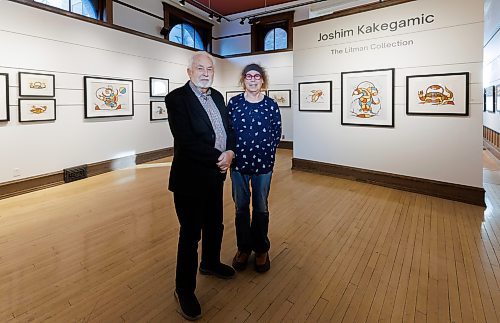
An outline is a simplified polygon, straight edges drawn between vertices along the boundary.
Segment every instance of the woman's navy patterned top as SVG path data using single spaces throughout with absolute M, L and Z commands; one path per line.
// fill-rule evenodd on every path
M 244 174 L 263 174 L 268 173 L 273 170 L 275 158 L 276 149 L 280 141 L 282 131 L 280 110 L 276 102 L 267 96 L 259 102 L 253 103 L 246 101 L 243 93 L 231 98 L 228 104 L 228 110 L 233 123 L 236 136 L 235 163 L 233 165 L 234 169 Z

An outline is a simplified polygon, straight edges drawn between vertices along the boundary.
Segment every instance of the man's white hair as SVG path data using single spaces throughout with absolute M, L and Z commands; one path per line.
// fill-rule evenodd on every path
M 198 51 L 191 56 L 188 63 L 188 67 L 190 70 L 193 66 L 194 62 L 197 57 L 204 56 L 210 59 L 213 65 L 215 66 L 215 60 L 213 56 L 207 52 L 205 51 Z

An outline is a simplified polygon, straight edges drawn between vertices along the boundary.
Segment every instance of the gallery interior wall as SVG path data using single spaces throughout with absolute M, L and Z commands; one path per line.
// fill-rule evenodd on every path
M 484 50 L 484 87 L 495 86 L 500 86 L 500 13 L 500 0 L 487 0 L 485 3 L 485 28 L 484 39 L 485 43 Z M 484 125 L 500 134 L 500 112 L 498 112 L 499 107 L 497 105 L 495 113 L 489 112 L 484 112 Z
M 482 187 L 482 122 L 483 0 L 419 0 L 412 2 L 294 28 L 294 158 L 322 162 L 476 187 Z M 341 125 L 341 72 L 378 69 L 395 67 L 395 128 L 380 128 Z M 407 75 L 446 73 L 469 72 L 469 116 L 406 116 L 406 94 L 405 83 Z M 298 82 L 333 80 L 333 111 L 324 113 L 298 111 Z M 435 18 L 433 23 L 390 31 L 358 34 L 358 27 L 422 16 L 432 14 Z M 319 42 L 319 33 L 329 33 L 343 30 L 354 29 L 353 35 Z M 371 49 L 372 44 L 413 40 L 412 45 L 377 49 Z M 349 47 L 360 47 L 369 46 L 369 50 L 349 52 Z M 332 54 L 333 49 L 344 49 L 344 54 Z
M 10 73 L 10 122 L 0 122 L 0 146 L 2 150 L 0 173 L 0 183 L 53 172 L 78 165 L 103 161 L 174 146 L 167 120 L 150 122 L 149 76 L 170 78 L 170 90 L 182 85 L 188 80 L 186 69 L 192 51 L 183 49 L 49 12 L 7 1 L 0 1 L 0 42 L 2 46 L 0 53 L 0 73 Z M 130 79 L 134 80 L 134 101 L 135 113 L 133 117 L 93 119 L 84 119 L 83 80 L 84 75 Z M 17 107 L 18 91 L 18 71 L 25 71 L 55 74 L 55 97 L 57 101 L 57 120 L 52 122 L 19 123 Z M 14 169 L 19 169 L 19 176 L 14 177 Z

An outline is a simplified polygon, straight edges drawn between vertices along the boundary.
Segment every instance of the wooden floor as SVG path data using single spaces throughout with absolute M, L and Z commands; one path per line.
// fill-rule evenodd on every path
M 485 153 L 485 188 L 487 192 L 487 209 L 437 198 L 345 180 L 291 170 L 291 152 L 282 149 L 279 153 L 270 196 L 271 270 L 265 274 L 256 274 L 251 267 L 231 281 L 222 281 L 212 277 L 199 276 L 197 292 L 204 314 L 202 321 L 221 322 L 377 322 L 500 322 L 500 182 L 496 173 L 500 168 L 497 160 Z M 0 322 L 20 321 L 81 322 L 182 322 L 173 295 L 178 226 L 171 195 L 167 190 L 168 164 L 163 161 L 130 169 L 116 171 L 84 180 L 0 201 Z M 229 264 L 235 251 L 234 209 L 228 181 L 225 188 L 225 232 L 222 251 L 222 260 Z

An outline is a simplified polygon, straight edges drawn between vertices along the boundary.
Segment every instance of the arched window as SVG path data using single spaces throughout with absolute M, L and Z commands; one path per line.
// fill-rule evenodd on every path
M 267 33 L 264 40 L 264 49 L 265 51 L 282 49 L 286 49 L 287 47 L 287 33 L 284 29 L 280 28 L 275 28 L 267 32 Z
M 98 0 L 34 0 L 37 2 L 65 10 L 88 17 L 94 19 L 98 19 L 97 9 L 98 5 Z
M 185 23 L 179 23 L 172 27 L 169 34 L 169 40 L 186 46 L 202 50 L 205 50 L 204 45 L 201 37 L 199 33 L 192 25 Z

